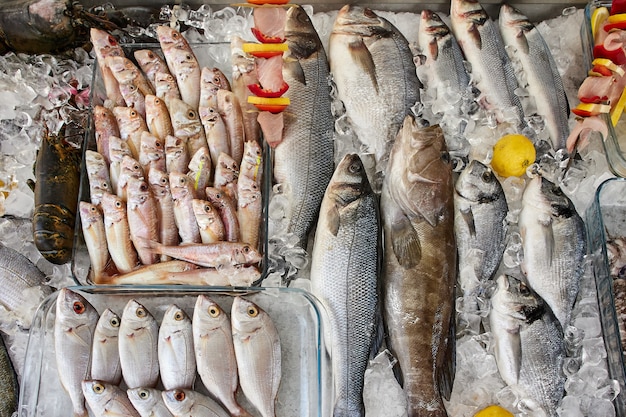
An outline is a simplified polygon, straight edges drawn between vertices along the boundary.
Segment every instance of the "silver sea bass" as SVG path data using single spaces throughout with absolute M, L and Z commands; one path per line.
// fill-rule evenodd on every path
M 301 7 L 293 7 L 288 10 L 285 28 L 285 38 L 289 48 L 283 68 L 283 78 L 289 85 L 288 95 L 291 101 L 289 111 L 285 114 L 283 140 L 274 150 L 274 164 L 273 168 L 274 182 L 282 185 L 282 193 L 287 197 L 288 203 L 286 210 L 287 233 L 292 233 L 297 237 L 300 247 L 306 248 L 307 236 L 317 218 L 321 201 L 326 187 L 332 175 L 334 167 L 333 157 L 334 153 L 333 135 L 334 129 L 334 121 L 331 110 L 328 61 L 321 41 L 310 19 Z
M 565 148 L 567 138 L 570 132 L 568 123 L 569 113 L 569 106 L 562 79 L 550 50 L 535 25 L 530 22 L 528 18 L 512 6 L 505 4 L 501 6 L 498 25 L 511 60 L 519 60 L 524 76 L 517 72 L 516 73 L 520 86 L 527 88 L 529 96 L 534 99 L 537 114 L 543 117 L 554 150 Z M 525 78 L 527 86 L 521 81 Z
M 380 218 L 377 199 L 371 187 L 361 160 L 357 154 L 348 154 L 340 162 L 330 182 L 322 202 L 312 255 L 311 276 L 311 288 L 329 314 L 330 333 L 327 339 L 330 347 L 335 393 L 333 417 L 364 416 L 363 392 L 364 376 L 370 356 L 376 353 L 380 315 L 378 289 L 378 281 L 381 252 L 380 239 Z
M 329 47 L 330 68 L 337 91 L 337 96 L 343 103 L 352 127 L 358 138 L 376 158 L 376 171 L 383 171 L 387 163 L 389 152 L 404 118 L 419 99 L 419 83 L 412 54 L 407 40 L 389 21 L 375 14 L 372 10 L 353 5 L 346 5 L 338 13 L 330 36 Z
M 443 399 L 451 392 L 454 366 L 454 335 L 451 328 L 454 318 L 454 294 L 457 264 L 454 222 L 452 167 L 441 128 L 437 125 L 426 128 L 419 128 L 412 116 L 407 116 L 392 150 L 381 196 L 381 212 L 384 228 L 384 254 L 382 280 L 384 320 L 388 336 L 387 345 L 398 360 L 403 388 L 407 396 L 409 417 L 447 417 Z
M 577 296 L 583 271 L 583 264 L 586 251 L 586 235 L 584 223 L 572 202 L 558 186 L 541 176 L 537 176 L 527 184 L 522 197 L 522 209 L 519 215 L 519 227 L 522 240 L 524 258 L 522 268 L 530 286 L 550 307 L 564 329 L 569 325 L 572 309 Z
M 491 299 L 492 308 L 489 317 L 494 343 L 495 356 L 499 371 L 504 381 L 509 385 L 517 385 L 523 393 L 521 400 L 527 408 L 533 411 L 533 415 L 546 415 L 556 417 L 558 404 L 564 394 L 565 377 L 562 370 L 565 356 L 565 348 L 562 328 L 551 310 L 537 294 L 529 289 L 524 283 L 511 276 L 502 275 L 497 278 L 497 287 Z
M 61 384 L 71 399 L 74 417 L 86 417 L 88 413 L 85 404 L 85 399 L 81 385 L 82 381 L 89 378 L 90 373 L 91 347 L 95 330 L 99 317 L 97 311 L 82 295 L 64 287 L 59 293 L 56 304 L 56 316 L 54 326 L 54 348 L 57 367 Z
M 526 126 L 521 102 L 515 91 L 518 86 L 513 67 L 505 49 L 497 24 L 490 18 L 477 0 L 451 0 L 451 28 L 467 60 L 471 65 L 471 74 L 473 82 L 480 91 L 479 101 L 483 107 L 490 111 L 494 112 L 498 122 L 511 122 L 513 126 L 522 128 Z
M 507 222 L 508 206 L 502 186 L 497 177 L 490 168 L 477 160 L 472 160 L 468 166 L 463 170 L 456 181 L 454 198 L 455 208 L 455 214 L 454 221 L 459 263 L 459 281 L 465 297 L 475 297 L 480 295 L 480 287 L 492 278 L 501 261 L 506 245 Z
M 281 378 L 282 363 L 281 358 L 281 347 L 278 332 L 269 314 L 251 301 L 242 297 L 235 297 L 231 309 L 231 323 L 234 347 L 241 388 L 247 398 L 255 407 L 262 417 L 276 417 L 275 405 Z

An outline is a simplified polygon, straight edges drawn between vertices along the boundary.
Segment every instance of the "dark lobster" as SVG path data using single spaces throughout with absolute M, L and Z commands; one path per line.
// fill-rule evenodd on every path
M 64 126 L 58 135 L 52 135 L 45 132 L 37 156 L 35 167 L 34 201 L 33 230 L 34 243 L 44 258 L 55 264 L 65 264 L 71 259 L 72 254 L 80 179 L 81 148 L 65 140 L 66 136 L 73 135 L 80 135 L 83 129 Z

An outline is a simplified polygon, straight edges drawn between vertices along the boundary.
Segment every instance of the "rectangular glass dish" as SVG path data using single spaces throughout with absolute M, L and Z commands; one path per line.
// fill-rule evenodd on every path
M 190 43 L 198 61 L 200 67 L 219 68 L 230 80 L 232 71 L 230 54 L 231 50 L 230 44 L 222 42 L 208 43 Z M 256 281 L 255 285 L 263 279 L 267 265 L 267 211 L 268 201 L 271 190 L 271 173 L 270 150 L 268 146 L 262 144 L 263 150 L 262 196 L 263 200 L 262 206 L 260 236 L 258 249 L 263 257 L 259 268 L 262 277 Z M 73 278 L 77 285 L 95 285 L 89 276 L 90 270 L 90 261 L 82 230 L 79 210 L 77 209 L 73 254 L 71 264 L 71 270 Z M 96 151 L 96 140 L 93 113 L 90 112 L 88 126 L 83 145 L 83 154 L 81 166 L 81 175 L 79 195 L 79 201 L 90 201 L 90 187 L 86 167 L 85 156 L 87 150 Z M 102 105 L 106 99 L 106 95 L 103 78 L 97 62 L 94 60 L 94 67 L 91 91 L 91 106 Z M 159 42 L 154 43 L 143 43 L 121 44 L 127 58 L 136 63 L 133 57 L 134 51 L 145 49 L 153 50 L 163 57 Z
M 169 287 L 136 287 L 80 286 L 70 288 L 84 296 L 100 314 L 107 308 L 121 316 L 124 307 L 129 300 L 134 299 L 144 305 L 160 323 L 165 311 L 170 304 L 175 303 L 191 317 L 197 296 L 201 294 L 207 295 L 216 302 L 229 314 L 234 296 L 244 296 L 267 312 L 277 328 L 280 338 L 282 361 L 282 376 L 276 403 L 276 416 L 293 417 L 323 416 L 329 394 L 323 391 L 328 387 L 329 374 L 324 352 L 323 331 L 321 321 L 321 312 L 315 300 L 304 291 L 286 288 L 268 289 L 244 289 L 233 291 L 229 288 L 186 287 L 182 290 Z M 54 328 L 58 291 L 46 299 L 40 307 L 31 326 L 19 403 L 19 417 L 64 417 L 71 413 L 71 404 L 68 396 L 60 385 L 54 352 Z M 243 407 L 250 412 L 254 409 L 239 391 L 238 396 Z M 193 389 L 206 394 L 200 378 L 196 375 Z
M 592 257 L 598 297 L 601 323 L 604 341 L 607 353 L 608 368 L 610 377 L 619 381 L 621 390 L 614 402 L 618 416 L 626 415 L 626 371 L 623 352 L 624 348 L 621 341 L 626 335 L 620 335 L 619 321 L 624 319 L 619 317 L 616 310 L 616 304 L 626 303 L 626 298 L 619 301 L 615 298 L 614 285 L 614 278 L 609 265 L 613 256 L 609 257 L 611 241 L 622 238 L 626 238 L 626 178 L 611 178 L 602 183 L 598 188 L 593 202 L 586 214 L 586 223 L 590 253 Z
M 608 128 L 608 135 L 602 141 L 609 166 L 612 172 L 617 176 L 626 177 L 626 117 L 622 116 L 614 127 L 608 114 L 604 114 L 603 117 Z M 592 69 L 594 40 L 591 28 L 591 19 L 594 11 L 600 7 L 606 7 L 610 9 L 611 1 L 591 1 L 585 8 L 585 14 L 584 23 L 581 28 L 581 38 L 583 47 L 584 61 L 587 69 Z

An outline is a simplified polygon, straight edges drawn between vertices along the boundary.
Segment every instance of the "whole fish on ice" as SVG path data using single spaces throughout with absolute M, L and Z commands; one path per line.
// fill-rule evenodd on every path
M 572 202 L 557 185 L 542 176 L 538 176 L 528 182 L 522 196 L 522 209 L 519 215 L 519 225 L 522 242 L 524 258 L 522 264 L 522 269 L 525 274 L 529 285 L 550 307 L 564 329 L 569 325 L 572 309 L 577 296 L 583 271 L 583 263 L 586 252 L 586 238 L 585 225 Z
M 290 85 L 288 95 L 290 99 L 289 114 L 285 115 L 283 137 L 282 142 L 275 147 L 273 173 L 275 183 L 280 184 L 282 193 L 287 197 L 288 205 L 286 209 L 287 233 L 293 233 L 297 238 L 299 247 L 305 248 L 309 233 L 317 217 L 325 189 L 332 175 L 334 167 L 333 159 L 334 151 L 333 138 L 334 124 L 331 109 L 328 62 L 323 45 L 309 17 L 301 7 L 293 7 L 288 10 L 285 28 L 285 36 L 291 58 L 283 67 L 283 79 Z
M 195 380 L 196 368 L 196 362 L 194 352 L 192 329 L 192 323 L 190 318 L 185 311 L 173 303 L 167 309 L 164 315 L 159 329 L 158 338 L 158 353 L 161 381 L 165 389 L 186 388 L 191 389 Z
M 447 416 L 442 397 L 450 394 L 454 370 L 454 333 L 450 330 L 454 319 L 454 290 L 456 279 L 456 245 L 454 233 L 454 219 L 452 167 L 441 128 L 437 125 L 420 129 L 412 116 L 407 116 L 391 151 L 387 173 L 381 195 L 381 210 L 384 227 L 383 296 L 384 316 L 388 346 L 398 361 L 401 383 L 407 396 L 409 417 L 423 416 L 436 417 Z
M 363 394 L 364 374 L 372 351 L 377 350 L 378 328 L 380 317 L 378 287 L 381 251 L 378 203 L 369 183 L 363 164 L 357 154 L 348 154 L 340 161 L 328 186 L 321 206 L 312 257 L 311 272 L 311 289 L 329 313 L 330 329 L 329 338 L 335 393 L 333 416 L 364 416 Z
M 119 335 L 119 330 L 121 321 L 119 316 L 108 308 L 104 310 L 99 319 L 95 329 L 92 345 L 91 374 L 91 378 L 96 379 L 116 385 L 120 383 L 122 378 L 122 372 L 119 357 L 119 349 L 118 345 Z
M 338 13 L 330 36 L 329 51 L 330 70 L 337 89 L 337 96 L 344 104 L 347 116 L 351 121 L 351 125 L 359 140 L 376 159 L 376 172 L 383 171 L 386 166 L 390 150 L 405 117 L 419 100 L 419 82 L 408 41 L 392 24 L 369 9 L 354 5 L 346 5 Z M 374 189 L 381 189 L 375 181 Z
M 505 45 L 509 47 L 507 51 L 512 60 L 519 60 L 526 80 L 528 93 L 535 101 L 537 114 L 543 117 L 554 150 L 565 148 L 569 130 L 568 120 L 569 116 L 569 105 L 561 77 L 553 57 L 541 34 L 526 16 L 510 5 L 504 4 L 500 7 L 499 24 L 500 30 Z M 520 86 L 524 87 L 520 73 L 515 72 Z
M 497 25 L 489 16 L 477 0 L 451 0 L 451 28 L 467 60 L 471 65 L 471 75 L 473 82 L 480 92 L 479 101 L 483 107 L 489 111 L 494 112 L 498 122 L 510 122 L 515 128 L 524 128 L 526 124 L 520 98 L 514 93 L 518 86 L 513 66 L 507 54 Z
M 565 356 L 565 347 L 562 328 L 549 307 L 536 293 L 532 291 L 522 282 L 511 276 L 502 275 L 497 278 L 497 287 L 491 298 L 491 308 L 489 319 L 494 342 L 496 360 L 500 374 L 505 382 L 511 386 L 517 385 L 524 393 L 522 399 L 528 408 L 542 416 L 541 411 L 551 417 L 557 417 L 557 406 L 564 394 L 565 376 L 562 369 Z

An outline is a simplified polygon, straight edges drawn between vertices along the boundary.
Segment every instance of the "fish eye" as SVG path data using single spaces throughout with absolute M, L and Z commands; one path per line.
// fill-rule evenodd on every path
M 219 316 L 220 314 L 220 309 L 215 306 L 210 306 L 208 309 L 208 313 L 211 317 L 215 318 Z
M 174 394 L 173 396 L 176 401 L 181 401 L 185 400 L 186 396 L 184 392 L 180 390 L 175 390 Z
M 144 183 L 140 185 L 140 191 L 145 192 L 149 191 L 148 190 L 148 185 Z
M 147 55 L 149 59 L 150 58 L 151 59 L 155 58 L 155 55 L 152 51 L 148 51 Z
M 349 168 L 349 171 L 352 173 L 359 173 L 360 171 L 360 164 L 356 163 L 351 164 Z
M 441 160 L 445 163 L 447 164 L 451 162 L 451 160 L 450 156 L 448 152 L 442 152 L 441 155 Z
M 102 394 L 105 390 L 105 386 L 99 383 L 94 383 L 92 387 L 93 392 L 97 394 Z
M 116 39 L 112 36 L 110 35 L 109 34 L 108 39 L 109 44 L 111 44 L 116 45 L 117 43 Z
M 177 32 L 172 32 L 172 35 L 171 35 L 173 39 L 177 39 L 179 37 L 179 33 Z
M 493 180 L 493 173 L 489 170 L 485 170 L 487 171 L 484 171 L 481 177 L 484 182 L 489 183 Z
M 258 316 L 259 312 L 257 308 L 255 306 L 252 306 L 248 307 L 247 312 L 248 316 L 255 318 L 254 317 Z
M 96 213 L 97 213 L 97 207 L 93 206 L 91 206 L 89 210 L 91 211 L 89 212 Z
M 520 283 L 520 294 L 524 295 L 525 296 L 530 294 L 530 290 L 524 283 Z
M 250 248 L 249 246 L 244 246 L 242 250 L 245 253 L 249 253 L 251 249 Z
M 130 114 L 131 117 L 137 117 L 138 113 L 137 114 L 136 110 L 131 110 L 129 114 Z
M 162 147 L 162 145 L 160 141 L 156 141 L 155 144 L 156 147 L 158 148 Z
M 210 205 L 206 204 L 204 207 L 204 211 L 208 213 L 212 212 L 212 207 Z
M 182 321 L 184 318 L 184 313 L 181 311 L 177 311 L 174 316 L 174 319 L 177 321 Z
M 146 308 L 139 307 L 141 308 L 137 308 L 136 312 L 136 316 L 140 318 L 143 318 L 147 316 L 147 311 L 144 309 Z
M 190 119 L 194 119 L 196 118 L 196 114 L 194 110 L 189 110 L 187 114 L 187 117 Z
M 145 399 L 149 398 L 150 395 L 149 391 L 145 390 L 140 390 L 138 393 L 139 397 L 143 399 Z
M 79 301 L 75 301 L 72 307 L 74 312 L 78 314 L 82 314 L 84 313 L 86 309 L 84 304 L 83 303 Z
M 120 321 L 118 317 L 113 317 L 109 322 L 112 327 L 119 327 L 120 323 Z
M 117 208 L 121 208 L 122 206 L 122 202 L 118 200 L 116 201 L 115 202 L 115 207 Z

